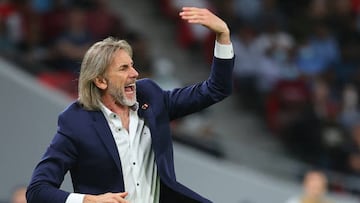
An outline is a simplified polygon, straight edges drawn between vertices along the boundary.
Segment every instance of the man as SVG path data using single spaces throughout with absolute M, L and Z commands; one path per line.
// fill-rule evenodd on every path
M 230 32 L 225 22 L 206 9 L 185 7 L 180 14 L 181 18 L 191 23 L 200 24 L 215 32 L 216 38 L 215 55 L 209 79 L 195 85 L 170 91 L 165 91 L 152 81 L 148 79 L 137 80 L 138 74 L 133 65 L 131 48 L 126 41 L 108 38 L 93 45 L 84 56 L 79 78 L 79 99 L 60 114 L 58 121 L 58 130 L 50 145 L 39 164 L 35 168 L 32 179 L 27 191 L 27 199 L 29 203 L 93 203 L 122 203 L 126 202 L 137 203 L 162 203 L 211 202 L 177 182 L 174 169 L 172 139 L 170 133 L 170 121 L 205 108 L 223 99 L 231 93 L 232 85 L 233 53 L 230 38 Z M 69 169 L 75 193 L 70 193 L 59 189 L 65 174 Z
M 327 196 L 327 192 L 328 180 L 326 176 L 322 171 L 315 170 L 311 170 L 306 173 L 304 178 L 303 181 L 303 190 L 304 190 L 302 195 L 290 198 L 286 203 L 334 203 Z
M 11 200 L 10 203 L 26 203 L 26 196 L 25 198 L 26 191 L 26 187 L 24 186 L 20 186 L 16 187 L 13 191 L 11 196 Z

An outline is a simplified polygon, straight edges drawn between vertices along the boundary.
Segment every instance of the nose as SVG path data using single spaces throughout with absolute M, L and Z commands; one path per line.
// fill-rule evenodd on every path
M 131 68 L 131 72 L 130 76 L 133 78 L 137 78 L 139 75 L 139 74 L 135 68 L 135 67 L 132 66 Z

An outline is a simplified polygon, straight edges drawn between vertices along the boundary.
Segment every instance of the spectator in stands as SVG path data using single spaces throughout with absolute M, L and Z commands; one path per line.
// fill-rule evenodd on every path
M 249 22 L 255 22 L 260 15 L 261 14 L 263 3 L 262 5 L 262 0 L 235 0 L 233 6 L 234 4 L 234 9 L 236 14 L 237 14 L 239 19 Z
M 296 1 L 281 0 L 277 0 L 277 6 L 281 12 L 282 13 L 289 18 L 293 18 L 299 16 L 299 14 L 303 14 L 305 12 L 306 8 L 311 0 L 299 0 L 295 2 Z
M 71 104 L 59 117 L 57 132 L 43 158 L 36 167 L 31 181 L 27 191 L 27 199 L 29 203 L 49 202 L 53 203 L 76 202 L 118 203 L 123 202 L 149 202 L 170 203 L 201 202 L 206 203 L 211 202 L 177 182 L 174 168 L 172 140 L 170 130 L 170 121 L 201 110 L 227 97 L 232 92 L 232 74 L 234 59 L 234 55 L 230 37 L 230 31 L 226 23 L 207 9 L 185 7 L 179 14 L 181 18 L 189 23 L 203 25 L 216 34 L 216 44 L 214 52 L 214 60 L 210 76 L 207 80 L 187 87 L 174 89 L 170 91 L 161 89 L 158 85 L 149 79 L 137 80 L 139 75 L 133 64 L 131 47 L 126 41 L 109 38 L 94 44 L 86 53 L 84 57 L 79 78 L 79 99 Z M 75 193 L 70 193 L 59 189 L 65 174 L 70 171 Z
M 93 41 L 92 35 L 89 31 L 86 23 L 87 17 L 86 8 L 77 4 L 73 4 L 69 9 L 66 14 L 68 24 L 66 24 L 66 28 L 56 38 L 54 44 L 50 49 L 51 54 L 48 65 L 51 65 L 51 71 L 45 71 L 38 74 L 37 77 L 42 83 L 63 91 L 71 97 L 76 97 L 77 93 L 77 85 L 76 81 L 80 68 L 81 61 L 87 49 Z M 53 17 L 59 17 L 61 16 L 61 12 L 57 14 Z
M 152 72 L 152 77 L 159 85 L 162 89 L 170 90 L 183 85 L 181 81 L 176 75 L 175 64 L 169 59 L 166 58 L 162 58 L 155 61 L 154 68 Z
M 39 14 L 45 13 L 50 11 L 51 10 L 53 6 L 54 0 L 31 0 L 31 7 L 33 11 Z
M 286 62 L 289 57 L 290 53 L 290 51 L 294 49 L 295 45 L 295 41 L 292 36 L 287 32 L 282 29 L 281 26 L 280 20 L 274 17 L 269 17 L 271 18 L 264 19 L 265 24 L 264 22 L 263 32 L 259 35 L 259 39 L 260 43 L 264 46 L 265 51 L 267 55 L 275 60 L 280 66 L 284 63 Z
M 358 121 L 354 122 L 349 131 L 350 133 L 350 139 L 348 145 L 345 146 L 345 150 L 347 151 L 346 166 L 347 172 L 351 174 L 358 175 L 360 175 L 360 120 L 356 120 Z
M 26 187 L 24 186 L 19 186 L 17 187 L 16 187 L 12 193 L 11 199 L 10 203 L 27 203 L 26 198 Z
M 43 41 L 44 45 L 49 46 L 56 42 L 55 41 L 58 36 L 65 31 L 67 22 L 68 22 L 67 13 L 70 8 L 70 4 L 66 1 L 60 0 L 53 0 L 52 6 L 50 10 L 41 14 L 41 25 L 42 29 L 41 29 L 43 37 Z
M 346 31 L 349 25 L 353 20 L 356 16 L 352 10 L 353 10 L 351 2 L 351 0 L 338 0 L 336 1 L 328 1 L 329 8 L 330 12 L 328 18 L 331 27 L 335 28 L 334 31 L 336 35 L 341 36 L 343 31 Z
M 289 199 L 286 203 L 332 203 L 333 201 L 329 198 L 326 196 L 328 184 L 328 180 L 325 174 L 321 171 L 311 170 L 306 173 L 303 180 L 303 193 L 299 196 L 293 197 Z
M 311 0 L 309 3 L 309 5 L 307 11 L 309 18 L 308 20 L 312 20 L 311 19 L 315 22 L 324 21 L 328 18 L 330 12 L 329 9 L 329 1 L 325 0 Z
M 0 1 L 0 51 L 2 55 L 8 55 L 6 56 L 12 55 L 16 45 L 20 39 L 21 27 L 20 17 L 13 2 L 6 0 L 2 0 L 4 1 Z
M 9 53 L 12 53 L 14 49 L 13 45 L 10 43 L 8 35 L 7 30 L 6 22 L 4 20 L 0 20 L 0 54 L 3 55 L 12 55 Z M 1 11 L 1 7 L 0 9 Z
M 290 55 L 295 46 L 295 42 L 291 35 L 281 29 L 280 24 L 280 20 L 274 16 L 263 16 L 268 18 L 261 20 L 266 23 L 264 23 L 263 31 L 259 35 L 257 40 L 259 45 L 264 51 L 264 59 L 262 64 L 260 68 L 258 79 L 258 88 L 261 95 L 267 95 L 273 88 L 279 80 L 280 80 L 293 69 L 294 65 L 289 63 L 294 63 Z
M 327 82 L 320 78 L 315 81 L 312 90 L 311 98 L 310 102 L 306 102 L 304 106 L 296 106 L 294 109 L 295 113 L 290 116 L 291 120 L 288 124 L 281 129 L 281 137 L 285 142 L 288 149 L 300 159 L 316 166 L 330 167 L 334 164 L 329 159 L 329 153 L 333 151 L 333 149 L 339 149 L 341 147 L 344 137 L 343 131 L 340 125 L 336 121 L 339 111 L 338 103 L 331 98 L 329 86 Z
M 237 26 L 234 31 L 233 38 L 234 51 L 238 54 L 235 60 L 234 76 L 236 87 L 236 91 L 242 104 L 246 107 L 250 107 L 252 109 L 257 106 L 258 100 L 258 93 L 257 85 L 259 73 L 261 72 L 263 64 L 266 64 L 265 49 L 259 42 L 258 38 L 258 34 L 256 30 L 252 24 L 243 21 L 239 21 Z
M 356 76 L 357 72 L 359 68 L 360 60 L 360 33 L 358 29 L 358 17 L 354 16 L 348 20 L 350 21 L 343 22 L 342 29 L 335 29 L 336 36 L 339 42 L 340 52 L 340 61 L 334 65 L 334 69 L 336 76 L 337 81 L 340 86 L 346 85 L 350 82 L 353 82 L 354 76 Z M 333 25 L 336 26 L 338 25 Z
M 301 42 L 310 35 L 313 34 L 313 26 L 314 22 L 324 22 L 327 20 L 329 13 L 328 5 L 328 1 L 320 0 L 302 0 L 302 3 L 291 3 L 285 0 L 279 0 L 280 7 L 282 7 L 283 11 L 288 17 L 287 23 L 288 27 L 287 28 L 288 30 L 298 42 Z
M 342 95 L 342 102 L 341 111 L 339 117 L 339 123 L 346 129 L 350 129 L 353 124 L 357 122 L 360 118 L 359 103 L 359 98 L 358 91 L 355 85 L 353 84 L 348 84 L 343 88 Z
M 310 96 L 310 91 L 306 81 L 302 77 L 291 76 L 295 73 L 289 73 L 289 76 L 284 77 L 279 80 L 276 84 L 272 90 L 267 96 L 265 102 L 265 107 L 266 121 L 268 126 L 272 133 L 282 138 L 285 129 L 295 120 L 303 113 L 304 109 L 309 103 L 311 101 Z
M 314 25 L 312 34 L 304 39 L 300 45 L 298 52 L 297 59 L 297 64 L 299 68 L 302 73 L 311 77 L 315 77 L 318 76 L 334 65 L 340 59 L 340 54 L 337 41 L 332 34 L 328 26 L 324 22 L 319 22 Z
M 262 24 L 262 22 L 268 23 L 269 21 L 268 22 L 269 19 L 274 22 L 276 22 L 275 25 L 276 26 L 282 30 L 284 33 L 285 31 L 285 29 L 284 29 L 287 24 L 287 19 L 284 13 L 282 13 L 278 5 L 279 5 L 279 0 L 262 0 L 262 4 L 261 7 L 262 7 L 258 20 L 263 21 L 261 22 L 257 22 L 257 25 L 260 26 L 260 29 L 266 27 L 266 24 Z
M 15 5 L 20 18 L 19 20 L 20 26 L 19 30 L 16 31 L 19 33 L 15 33 L 13 34 L 18 36 L 17 49 L 22 53 L 26 53 L 28 52 L 39 44 L 41 40 L 40 25 L 40 16 L 32 9 L 30 0 L 16 0 L 14 1 L 13 1 Z
M 89 30 L 92 34 L 95 41 L 101 40 L 109 36 L 120 37 L 124 37 L 125 29 L 120 17 L 112 13 L 112 12 L 109 8 L 109 2 L 106 0 L 94 0 L 94 1 L 88 12 L 87 25 L 89 29 Z
M 360 69 L 357 69 L 352 75 L 350 78 L 356 88 L 357 94 L 359 97 L 360 95 Z M 360 105 L 360 102 L 357 104 Z
M 327 81 L 323 78 L 318 78 L 313 80 L 312 83 L 312 101 L 314 109 L 314 110 L 317 116 L 323 120 L 327 120 L 331 118 L 337 117 L 338 114 L 340 109 L 339 102 L 338 98 L 335 96 L 328 81 Z
M 57 62 L 57 70 L 62 70 L 77 74 L 80 69 L 80 64 L 83 57 L 86 51 L 90 46 L 93 41 L 92 33 L 89 32 L 87 25 L 87 15 L 85 8 L 75 5 L 68 11 L 67 20 L 67 27 L 63 33 L 58 36 L 54 47 L 58 57 L 56 60 Z

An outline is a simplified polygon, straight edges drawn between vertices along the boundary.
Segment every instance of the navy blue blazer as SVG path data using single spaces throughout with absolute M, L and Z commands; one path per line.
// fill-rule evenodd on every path
M 90 111 L 83 109 L 79 102 L 74 102 L 61 113 L 58 118 L 58 130 L 42 158 L 34 170 L 27 192 L 27 199 L 29 203 L 64 203 L 70 193 L 59 189 L 66 173 L 70 171 L 74 192 L 88 194 L 100 194 L 108 192 L 125 192 L 121 163 L 113 136 L 105 118 L 101 111 Z M 209 79 L 194 85 L 167 91 L 162 90 L 156 83 L 149 79 L 142 79 L 137 81 L 137 99 L 139 103 L 138 116 L 144 119 L 151 132 L 152 144 L 161 184 L 160 198 L 162 202 L 178 202 L 174 198 L 182 198 L 181 202 L 211 202 L 176 181 L 174 166 L 172 139 L 170 129 L 170 121 L 203 109 L 227 97 L 232 92 L 232 81 L 233 59 L 220 59 L 214 58 Z M 148 108 L 140 108 L 146 103 Z

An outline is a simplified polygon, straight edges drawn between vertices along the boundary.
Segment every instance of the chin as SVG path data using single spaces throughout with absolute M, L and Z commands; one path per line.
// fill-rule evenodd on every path
M 136 96 L 135 98 L 127 99 L 126 98 L 123 102 L 126 106 L 130 106 L 130 107 L 134 105 L 135 105 L 136 101 Z

